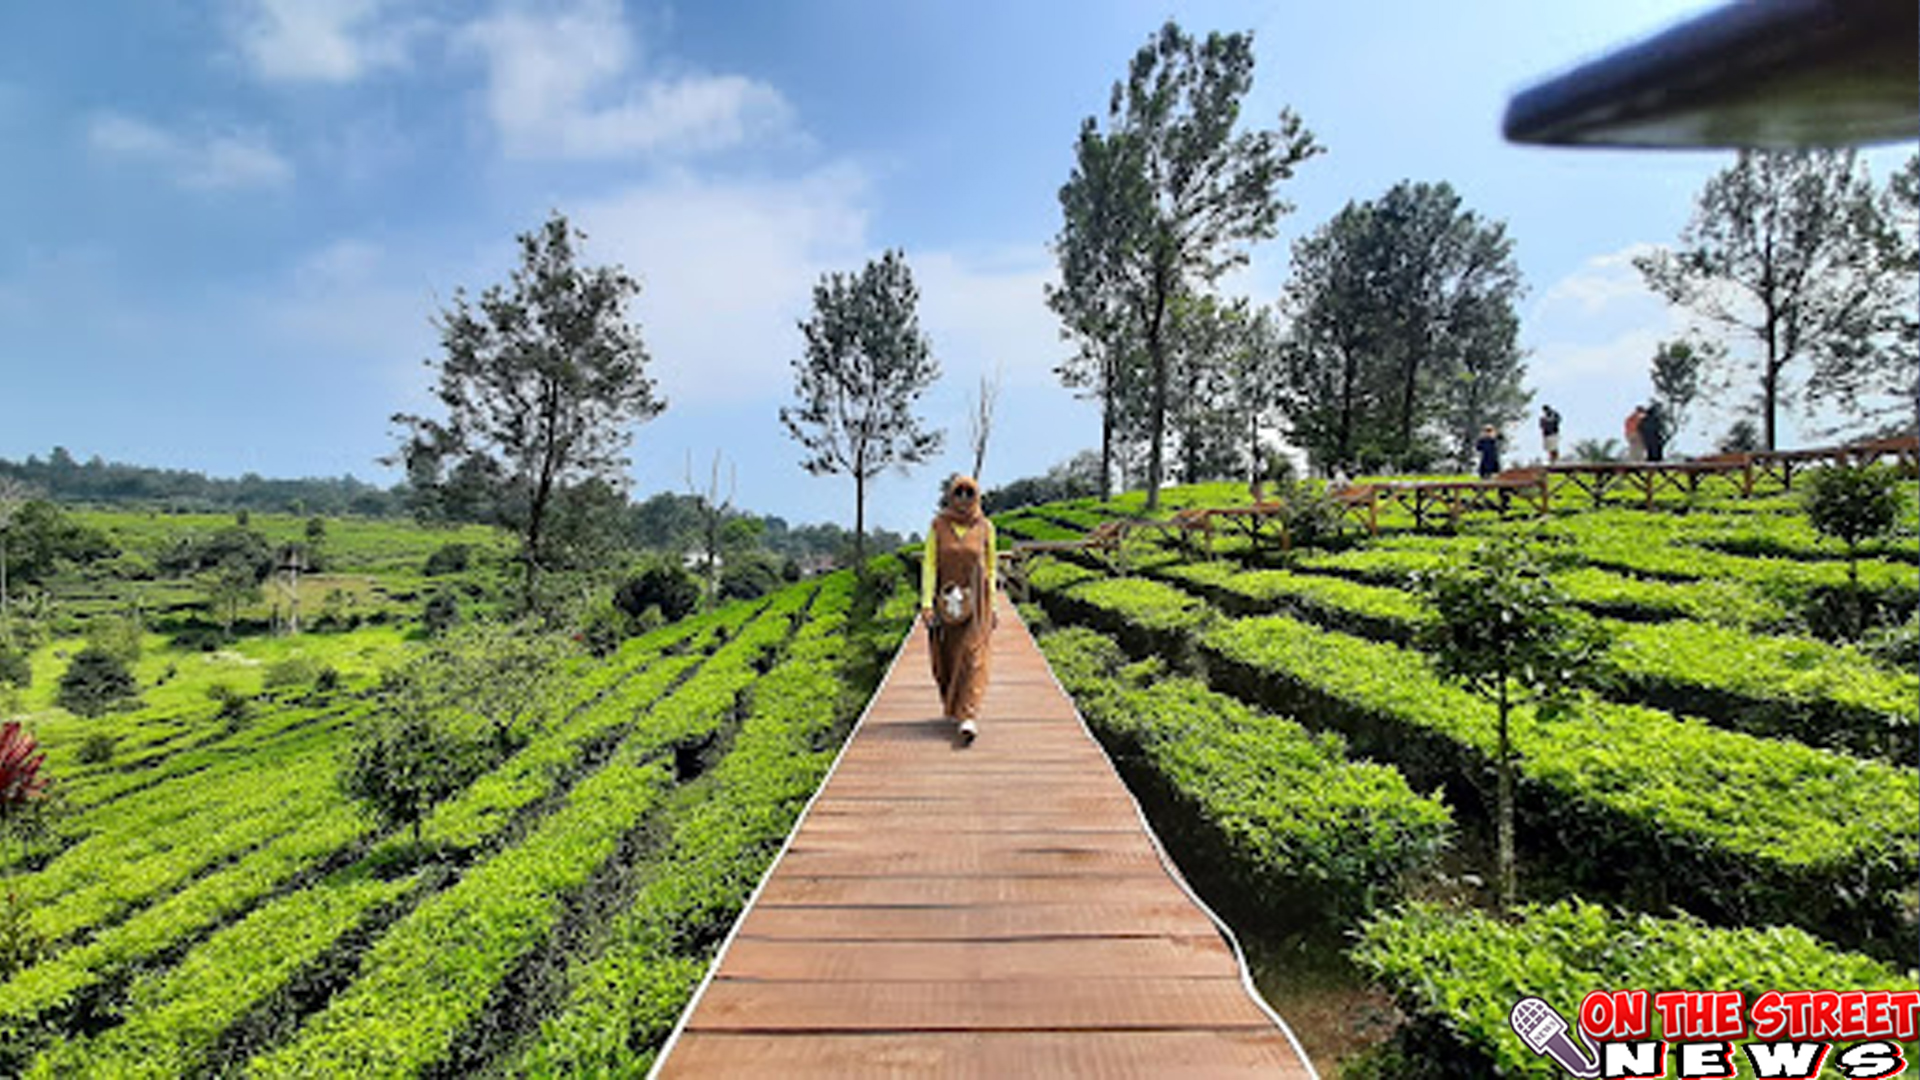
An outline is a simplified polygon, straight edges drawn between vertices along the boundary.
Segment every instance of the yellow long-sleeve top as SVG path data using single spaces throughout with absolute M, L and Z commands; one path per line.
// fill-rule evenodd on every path
M 929 610 L 933 608 L 937 574 L 937 539 L 931 526 L 926 537 L 923 558 L 921 589 L 921 610 Z M 987 528 L 986 559 L 985 573 L 988 598 L 993 596 L 996 588 L 995 577 L 997 563 L 996 534 L 989 519 L 983 521 L 982 527 Z M 956 535 L 963 537 L 971 527 L 955 525 Z

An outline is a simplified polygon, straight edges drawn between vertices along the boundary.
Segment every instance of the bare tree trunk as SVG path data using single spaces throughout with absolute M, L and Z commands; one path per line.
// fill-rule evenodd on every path
M 1109 385 L 1102 413 L 1101 471 L 1100 480 L 1100 496 L 1103 502 L 1110 499 L 1112 495 L 1114 408 L 1113 391 Z
M 1497 859 L 1500 897 L 1503 910 L 1511 911 L 1517 903 L 1517 881 L 1515 847 L 1515 816 L 1513 782 L 1513 765 L 1509 724 L 1509 704 L 1505 677 L 1500 684 L 1498 704 L 1499 733 L 1497 781 Z
M 864 494 L 867 478 L 864 473 L 856 469 L 855 473 L 856 489 L 855 565 L 857 574 L 865 574 L 864 542 Z
M 1167 394 L 1167 373 L 1162 336 L 1162 321 L 1166 304 L 1160 277 L 1156 273 L 1156 303 L 1148 324 L 1148 349 L 1153 381 L 1149 420 L 1150 432 L 1150 449 L 1147 484 L 1148 496 L 1145 508 L 1150 512 L 1158 509 L 1160 492 L 1164 476 L 1164 440 Z

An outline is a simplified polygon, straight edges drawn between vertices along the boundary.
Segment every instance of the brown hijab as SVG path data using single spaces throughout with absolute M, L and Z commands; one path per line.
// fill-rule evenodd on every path
M 979 485 L 971 476 L 957 475 L 949 481 L 943 497 L 940 517 L 961 528 L 968 528 L 981 522 L 985 518 L 980 508 Z M 962 500 L 955 497 L 956 493 L 963 490 L 972 491 L 974 498 Z

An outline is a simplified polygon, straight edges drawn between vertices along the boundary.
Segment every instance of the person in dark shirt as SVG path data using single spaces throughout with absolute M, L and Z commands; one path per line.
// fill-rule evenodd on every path
M 1549 464 L 1557 463 L 1559 450 L 1561 415 L 1550 405 L 1543 405 L 1539 419 L 1539 424 L 1543 445 Z
M 1666 433 L 1664 427 L 1665 420 L 1664 411 L 1656 401 L 1647 406 L 1645 415 L 1641 423 L 1640 433 L 1645 446 L 1646 460 L 1652 463 L 1663 462 Z
M 1491 424 L 1483 427 L 1482 432 L 1475 445 L 1479 457 L 1478 466 L 1478 475 L 1483 480 L 1491 477 L 1500 472 L 1499 453 L 1499 441 L 1496 429 Z

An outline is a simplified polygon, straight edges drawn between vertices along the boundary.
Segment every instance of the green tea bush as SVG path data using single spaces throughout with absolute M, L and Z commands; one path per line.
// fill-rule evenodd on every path
M 472 567 L 473 545 L 455 542 L 444 544 L 433 551 L 424 564 L 423 571 L 427 576 L 440 576 L 465 572 Z
M 320 672 L 320 664 L 311 658 L 302 656 L 292 656 L 268 664 L 263 671 L 263 687 L 270 690 L 309 685 L 315 682 Z
M 114 755 L 117 739 L 112 735 L 97 732 L 89 734 L 83 738 L 76 752 L 76 760 L 83 764 L 103 764 L 111 761 Z
M 1251 919 L 1282 919 L 1293 925 L 1341 925 L 1401 891 L 1410 876 L 1429 867 L 1449 841 L 1452 814 L 1439 799 L 1414 793 L 1392 767 L 1349 760 L 1338 735 L 1313 735 L 1289 719 L 1262 714 L 1189 678 L 1167 679 L 1157 661 L 1129 667 L 1123 650 L 1108 637 L 1078 627 L 1049 635 L 1040 642 L 1052 668 L 1137 791 L 1145 788 L 1158 826 L 1183 856 L 1226 885 L 1227 902 Z
M 1359 967 L 1391 994 L 1409 1021 L 1401 1033 L 1396 1076 L 1417 1080 L 1433 1077 L 1564 1077 L 1564 1073 L 1527 1049 L 1508 1023 L 1510 1011 L 1521 997 L 1538 996 L 1569 1018 L 1589 991 L 1632 988 L 1651 990 L 1739 990 L 1750 997 L 1771 990 L 1814 988 L 1834 990 L 1911 988 L 1913 979 L 1869 958 L 1840 951 L 1793 927 L 1712 928 L 1690 919 L 1621 914 L 1576 898 L 1546 906 L 1525 906 L 1511 920 L 1475 911 L 1453 911 L 1434 904 L 1415 904 L 1365 924 L 1352 955 Z

